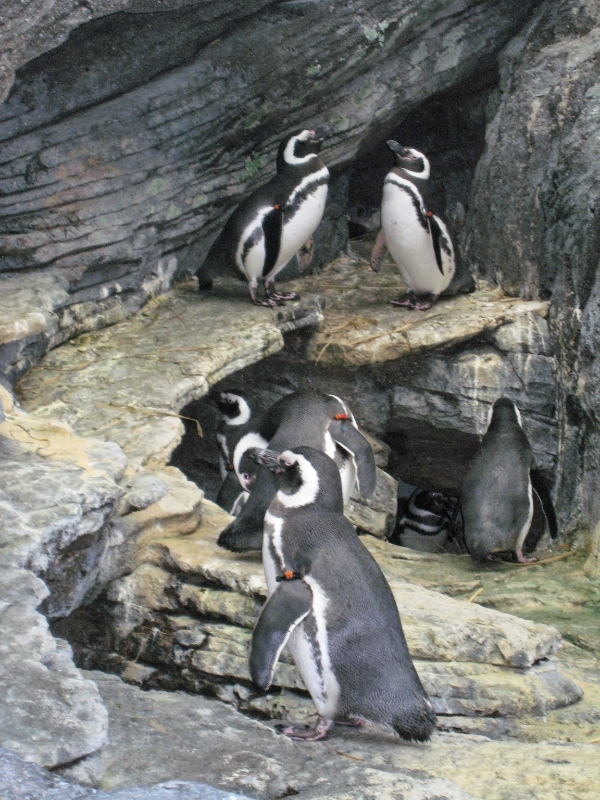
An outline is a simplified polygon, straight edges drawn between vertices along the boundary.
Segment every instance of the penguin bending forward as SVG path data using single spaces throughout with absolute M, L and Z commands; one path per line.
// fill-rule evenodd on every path
M 460 503 L 464 524 L 464 540 L 473 560 L 494 559 L 493 553 L 512 550 L 521 564 L 537 560 L 523 556 L 523 545 L 531 524 L 534 508 L 533 492 L 537 493 L 545 514 L 550 534 L 553 539 L 557 537 L 557 523 L 550 492 L 543 478 L 535 468 L 531 446 L 522 428 L 521 415 L 515 404 L 507 398 L 500 398 L 493 404 L 487 431 L 471 464 L 462 487 Z
M 453 522 L 457 509 L 458 499 L 437 491 L 426 490 L 417 488 L 409 497 L 403 510 L 399 507 L 395 528 L 389 540 L 391 544 L 402 546 L 423 552 L 443 553 L 448 552 L 463 552 L 453 532 Z
M 210 390 L 208 397 L 214 403 L 221 414 L 221 422 L 216 432 L 216 436 L 219 453 L 219 466 L 222 482 L 215 502 L 231 515 L 237 516 L 249 496 L 249 492 L 241 483 L 233 467 L 232 461 L 233 451 L 237 442 L 254 423 L 262 410 L 260 404 L 250 395 L 241 390 Z
M 455 256 L 451 238 L 443 221 L 427 209 L 428 181 L 430 174 L 430 164 L 425 155 L 414 149 L 403 147 L 393 140 L 388 140 L 387 145 L 394 154 L 395 166 L 386 176 L 384 182 L 381 215 L 382 228 L 378 236 L 371 255 L 371 267 L 378 272 L 388 249 L 407 287 L 406 298 L 391 301 L 392 305 L 405 306 L 411 309 L 423 310 L 429 308 L 449 285 L 456 270 Z
M 316 726 L 286 725 L 281 731 L 294 740 L 316 741 L 325 737 L 337 719 L 357 726 L 369 721 L 390 725 L 406 740 L 427 741 L 435 728 L 436 714 L 415 670 L 407 645 L 394 598 L 381 569 L 359 539 L 352 524 L 342 515 L 343 501 L 340 476 L 335 464 L 327 455 L 306 446 L 282 452 L 258 451 L 255 456 L 275 477 L 277 490 L 266 515 L 263 545 L 263 565 L 270 595 L 254 627 L 250 651 L 250 675 L 257 688 L 268 690 L 282 649 L 287 644 L 320 716 Z
M 231 269 L 241 272 L 248 282 L 252 303 L 272 307 L 285 301 L 298 299 L 296 292 L 282 293 L 275 288 L 275 277 L 293 256 L 304 250 L 304 255 L 298 256 L 302 266 L 307 266 L 312 258 L 312 235 L 322 219 L 328 190 L 329 171 L 318 156 L 322 142 L 312 130 L 303 130 L 284 139 L 279 147 L 276 176 L 244 200 L 232 214 L 210 249 L 203 264 L 196 273 L 200 291 L 212 288 L 213 277 Z M 257 296 L 258 279 L 264 280 L 266 300 L 260 300 Z
M 250 492 L 250 496 L 237 517 L 219 536 L 218 545 L 237 552 L 261 549 L 265 514 L 276 490 L 275 480 L 271 471 L 262 465 L 255 466 L 255 473 L 251 467 L 253 450 L 267 448 L 282 451 L 293 447 L 308 446 L 325 453 L 334 459 L 341 476 L 344 499 L 347 503 L 356 482 L 362 497 L 368 497 L 374 492 L 376 481 L 376 470 L 373 452 L 368 440 L 358 431 L 353 415 L 347 405 L 338 397 L 313 391 L 300 391 L 287 395 L 275 403 L 260 419 L 259 423 L 240 438 L 233 452 L 233 465 L 242 486 Z

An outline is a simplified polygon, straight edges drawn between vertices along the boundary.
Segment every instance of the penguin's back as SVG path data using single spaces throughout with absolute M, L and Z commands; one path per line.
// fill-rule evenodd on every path
M 532 454 L 528 440 L 520 427 L 502 432 L 488 432 L 483 439 L 480 449 L 474 458 L 463 484 L 461 495 L 461 510 L 463 515 L 465 540 L 470 553 L 480 558 L 492 552 L 513 549 L 531 512 L 530 477 Z

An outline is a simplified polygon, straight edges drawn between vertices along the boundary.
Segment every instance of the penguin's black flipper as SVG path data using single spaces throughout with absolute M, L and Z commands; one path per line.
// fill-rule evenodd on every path
M 558 527 L 556 515 L 549 487 L 545 479 L 538 469 L 530 469 L 530 475 L 531 483 L 541 502 L 548 526 L 550 535 L 552 539 L 556 539 L 558 535 Z
M 364 498 L 371 496 L 375 489 L 376 483 L 376 468 L 374 456 L 371 446 L 368 441 L 357 429 L 349 419 L 336 419 L 330 424 L 329 432 L 334 440 L 351 454 L 355 467 L 360 495 Z
M 244 552 L 252 550 L 260 550 L 262 547 L 264 520 L 267 509 L 276 492 L 276 481 L 272 471 L 260 465 L 257 471 L 256 480 L 249 497 L 234 521 L 222 531 L 217 541 L 217 545 L 234 552 Z
M 443 234 L 436 217 L 430 212 L 428 212 L 428 218 L 431 236 L 437 265 L 442 275 L 444 274 L 442 265 L 441 246 L 441 241 Z
M 283 214 L 282 205 L 276 203 L 271 211 L 267 213 L 263 219 L 262 225 L 265 244 L 265 258 L 263 268 L 263 276 L 268 275 L 275 266 L 279 255 L 283 223 Z
M 275 668 L 281 652 L 294 629 L 311 612 L 313 599 L 311 589 L 303 580 L 295 579 L 282 581 L 263 607 L 254 629 L 251 642 L 249 663 L 251 679 L 256 686 L 263 691 L 267 690 L 271 684 Z
M 248 497 L 248 493 L 243 489 L 235 472 L 232 469 L 226 476 L 222 484 L 216 499 L 216 503 L 229 514 L 236 516 Z M 246 498 L 242 497 L 246 494 Z

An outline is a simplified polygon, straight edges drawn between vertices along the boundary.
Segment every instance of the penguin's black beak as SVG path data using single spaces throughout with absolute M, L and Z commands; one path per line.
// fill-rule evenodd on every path
M 387 140 L 386 144 L 390 150 L 394 153 L 399 155 L 402 157 L 406 157 L 407 153 L 407 149 L 395 141 L 393 140 Z
M 279 453 L 266 449 L 261 450 L 255 450 L 251 457 L 259 464 L 266 467 L 276 473 L 285 471 L 279 460 Z

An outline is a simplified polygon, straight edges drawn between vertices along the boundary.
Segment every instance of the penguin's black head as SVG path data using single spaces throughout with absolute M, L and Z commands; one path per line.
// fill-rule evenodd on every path
M 429 177 L 430 171 L 430 167 L 429 162 L 425 155 L 412 148 L 406 148 L 399 144 L 393 140 L 389 140 L 385 143 L 392 152 L 394 156 L 395 166 L 404 170 L 417 177 L 425 179 Z
M 247 491 L 251 491 L 256 480 L 256 476 L 258 467 L 258 463 L 255 457 L 256 449 L 254 448 L 250 448 L 244 452 L 240 460 L 238 468 L 238 476 L 241 486 Z
M 503 397 L 495 401 L 489 412 L 488 419 L 488 428 L 498 426 L 506 423 L 511 424 L 517 423 L 522 428 L 522 420 L 521 415 L 515 403 L 507 398 Z
M 334 461 L 324 453 L 309 447 L 298 447 L 278 453 L 268 450 L 254 451 L 254 457 L 257 462 L 267 467 L 276 475 L 278 484 L 278 499 L 284 506 L 297 508 L 309 505 L 315 505 L 322 509 L 339 513 L 343 513 L 343 498 L 340 474 Z
M 305 163 L 317 155 L 320 151 L 322 145 L 323 139 L 317 137 L 315 131 L 306 129 L 301 131 L 296 132 L 285 138 L 281 143 L 278 151 L 277 160 L 277 173 L 281 173 L 287 166 L 298 166 Z
M 223 416 L 227 425 L 240 425 L 244 424 L 250 419 L 251 413 L 250 405 L 247 398 L 240 392 L 234 390 L 226 391 L 213 390 L 209 393 L 209 397 L 215 404 Z

